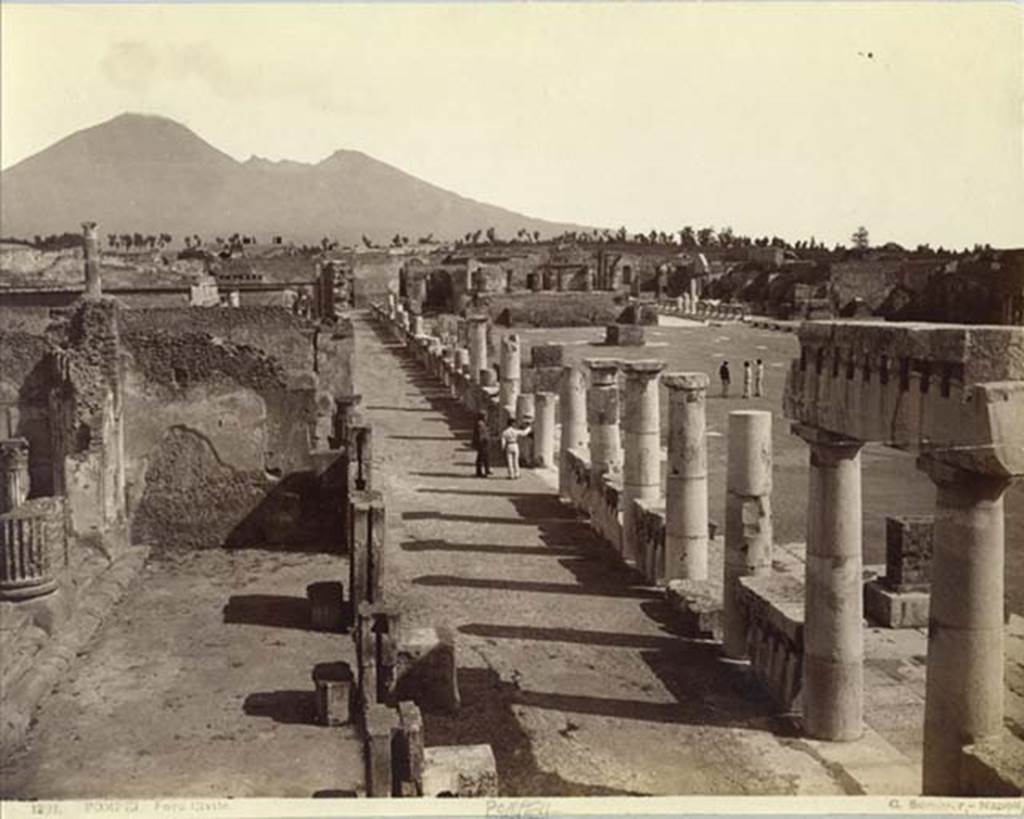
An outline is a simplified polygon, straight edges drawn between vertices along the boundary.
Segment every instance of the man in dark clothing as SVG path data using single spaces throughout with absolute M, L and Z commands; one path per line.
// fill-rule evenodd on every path
M 731 379 L 727 360 L 722 362 L 719 370 L 719 374 L 722 386 L 722 396 L 728 398 Z
M 480 412 L 474 425 L 473 446 L 476 451 L 476 477 L 486 477 L 491 475 L 489 460 L 490 438 L 485 415 Z

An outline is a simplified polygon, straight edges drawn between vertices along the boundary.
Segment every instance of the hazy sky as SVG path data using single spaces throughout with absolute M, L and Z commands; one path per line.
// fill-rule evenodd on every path
M 868 225 L 873 242 L 1024 245 L 1024 158 L 1022 144 L 1024 6 L 1020 4 L 770 3 L 323 5 L 40 6 L 2 4 L 2 167 L 7 167 L 70 133 L 128 110 L 162 114 L 181 122 L 230 155 L 319 161 L 339 147 L 359 149 L 445 188 L 539 217 L 642 230 L 729 224 L 739 233 L 846 241 L 857 224 Z

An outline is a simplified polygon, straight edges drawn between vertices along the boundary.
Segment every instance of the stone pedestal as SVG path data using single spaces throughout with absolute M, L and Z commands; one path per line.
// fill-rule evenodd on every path
M 658 377 L 665 364 L 657 360 L 623 362 L 622 367 L 626 377 L 623 425 L 624 437 L 623 500 L 623 547 L 625 560 L 639 567 L 648 581 L 654 583 L 658 574 L 656 564 L 663 563 L 663 555 L 641 554 L 641 548 L 636 538 L 635 511 L 634 500 L 656 502 L 661 496 L 661 459 L 659 393 Z
M 413 336 L 419 336 L 424 334 L 424 324 L 422 315 L 417 314 L 413 314 L 411 320 L 411 332 Z
M 317 720 L 321 725 L 332 726 L 344 725 L 351 722 L 354 685 L 353 673 L 348 663 L 342 662 L 318 663 L 314 668 L 312 676 L 316 692 Z
M 515 334 L 507 334 L 502 337 L 500 344 L 500 383 L 499 402 L 501 407 L 507 409 L 510 415 L 514 412 L 516 401 L 520 391 L 521 377 L 521 348 L 519 336 Z
M 474 382 L 480 383 L 480 371 L 488 368 L 487 335 L 487 316 L 470 316 L 469 320 L 469 344 L 471 376 Z
M 590 371 L 590 386 L 587 392 L 587 420 L 589 435 L 589 450 L 591 469 L 595 476 L 620 472 L 622 465 L 619 420 L 619 393 L 617 379 L 619 361 L 614 359 L 588 359 L 584 363 Z
M 563 497 L 570 498 L 570 476 L 566 454 L 569 451 L 576 451 L 582 454 L 589 442 L 586 412 L 586 384 L 584 374 L 573 366 L 564 366 L 560 380 L 559 407 L 561 430 L 559 466 L 559 492 Z
M 999 735 L 1003 725 L 1004 669 L 1004 494 L 1009 485 L 1008 479 L 960 470 L 922 455 L 917 465 L 931 477 L 937 488 L 931 571 L 931 604 L 928 645 L 923 760 L 923 793 L 927 795 L 956 795 L 960 793 L 962 748 Z
M 772 533 L 771 501 L 772 465 L 771 413 L 767 411 L 734 411 L 729 414 L 727 483 L 723 588 L 723 652 L 730 658 L 741 659 L 746 657 L 746 631 L 742 614 L 737 604 L 737 581 L 740 576 L 767 574 L 771 569 Z
M 533 466 L 539 468 L 549 468 L 554 466 L 555 415 L 557 395 L 551 392 L 536 392 L 535 400 Z
M 663 580 L 679 579 L 704 580 L 708 579 L 708 481 L 706 427 L 706 401 L 709 378 L 705 373 L 674 373 L 663 376 L 662 381 L 669 390 L 668 466 L 666 484 L 666 505 L 665 560 Z
M 0 439 L 0 513 L 10 512 L 17 508 L 27 499 L 29 492 L 29 445 L 27 440 L 23 438 Z
M 817 740 L 850 741 L 863 734 L 863 591 L 860 442 L 838 437 L 813 427 L 798 424 L 792 429 L 810 445 L 810 456 L 805 594 L 803 721 L 806 733 Z

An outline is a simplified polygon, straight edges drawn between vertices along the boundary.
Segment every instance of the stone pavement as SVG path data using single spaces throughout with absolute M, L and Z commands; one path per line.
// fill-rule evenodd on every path
M 716 644 L 677 637 L 660 594 L 621 567 L 583 521 L 554 496 L 549 476 L 528 470 L 514 483 L 497 467 L 491 479 L 475 479 L 469 442 L 471 419 L 402 349 L 357 318 L 357 387 L 374 428 L 375 466 L 388 500 L 388 593 L 409 620 L 450 625 L 458 632 L 462 711 L 452 718 L 426 716 L 425 737 L 428 745 L 483 741 L 494 745 L 503 795 L 655 794 L 807 794 L 918 793 L 920 768 L 870 727 L 864 739 L 844 745 L 809 742 L 753 688 L 743 666 L 720 661 Z
M 29 799 L 199 797 L 309 797 L 319 791 L 350 790 L 363 787 L 361 744 L 351 727 L 325 728 L 314 723 L 312 669 L 316 663 L 349 658 L 352 642 L 347 636 L 309 631 L 305 584 L 319 579 L 345 577 L 344 560 L 332 555 L 250 549 L 230 551 L 216 549 L 151 559 L 97 635 L 82 649 L 53 692 L 41 701 L 23 749 L 5 761 L 0 773 L 0 790 L 4 798 Z

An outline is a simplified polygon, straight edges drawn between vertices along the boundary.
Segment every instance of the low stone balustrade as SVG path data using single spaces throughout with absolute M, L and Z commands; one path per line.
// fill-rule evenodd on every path
M 0 515 L 0 600 L 16 601 L 37 597 L 55 592 L 58 584 L 57 574 L 66 562 L 63 503 L 60 498 L 50 497 L 24 501 L 14 510 Z
M 746 628 L 747 651 L 754 676 L 782 712 L 790 712 L 796 709 L 797 701 L 801 691 L 804 659 L 804 584 L 792 575 L 777 573 L 768 575 L 752 575 L 740 577 L 737 586 L 737 600 Z

